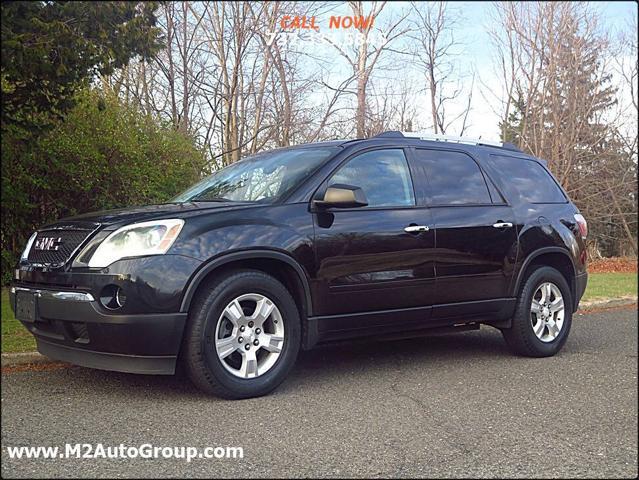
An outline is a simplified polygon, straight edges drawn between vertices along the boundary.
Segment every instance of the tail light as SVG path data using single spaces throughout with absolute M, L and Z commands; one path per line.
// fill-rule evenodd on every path
M 588 228 L 587 223 L 585 219 L 580 213 L 574 215 L 574 217 L 578 226 L 581 236 L 584 240 L 586 239 L 588 232 Z

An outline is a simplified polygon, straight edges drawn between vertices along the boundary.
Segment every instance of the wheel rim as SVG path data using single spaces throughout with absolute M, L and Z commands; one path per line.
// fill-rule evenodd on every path
M 561 292 L 557 286 L 550 282 L 544 282 L 536 290 L 531 303 L 531 322 L 534 333 L 542 342 L 551 342 L 557 338 L 563 328 L 565 308 L 563 298 Z
M 282 352 L 284 341 L 284 324 L 282 316 L 276 304 L 270 299 L 263 295 L 255 293 L 249 293 L 237 297 L 228 304 L 218 319 L 215 335 L 215 350 L 218 357 L 225 369 L 235 376 L 241 378 L 254 378 L 264 374 L 273 367 Z

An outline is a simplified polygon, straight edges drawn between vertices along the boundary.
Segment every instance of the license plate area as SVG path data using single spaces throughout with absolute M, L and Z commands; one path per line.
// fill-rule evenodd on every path
M 18 291 L 16 294 L 16 318 L 21 321 L 25 322 L 34 323 L 37 317 L 37 306 L 35 293 Z

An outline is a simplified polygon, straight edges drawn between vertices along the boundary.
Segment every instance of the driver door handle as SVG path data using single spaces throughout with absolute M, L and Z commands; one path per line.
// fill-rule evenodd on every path
M 420 225 L 410 225 L 404 228 L 404 232 L 411 233 L 425 232 L 429 231 L 429 226 Z
M 494 224 L 493 223 L 493 227 L 498 228 L 509 228 L 513 226 L 514 225 L 510 222 L 498 222 Z

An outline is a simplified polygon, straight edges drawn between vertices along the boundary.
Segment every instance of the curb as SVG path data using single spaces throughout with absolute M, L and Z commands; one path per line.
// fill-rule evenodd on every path
M 638 302 L 638 296 L 626 296 L 612 299 L 598 300 L 592 301 L 580 302 L 579 308 L 577 313 L 583 312 L 587 312 L 594 309 L 603 309 L 620 307 L 632 305 Z
M 1 353 L 1 366 L 2 368 L 10 366 L 21 365 L 51 363 L 55 361 L 43 355 L 38 352 L 23 352 L 19 353 Z
M 1 353 L 1 366 L 2 368 L 20 365 L 45 364 L 54 363 L 60 363 L 60 362 L 49 358 L 36 351 L 32 352 L 8 353 Z M 606 300 L 585 302 L 581 302 L 577 314 L 584 314 L 588 313 L 592 310 L 604 310 L 633 305 L 637 304 L 638 299 L 637 296 L 630 296 L 619 298 Z

